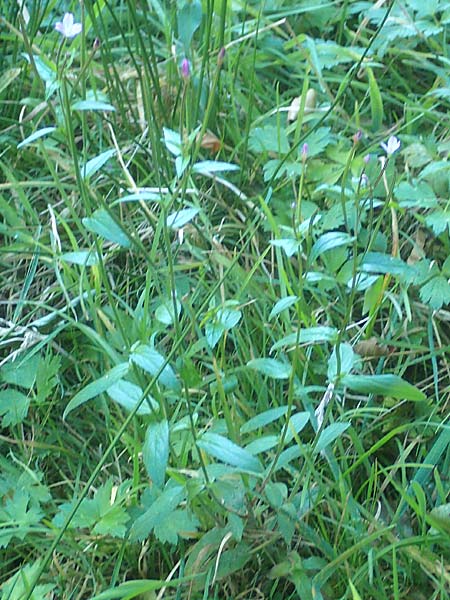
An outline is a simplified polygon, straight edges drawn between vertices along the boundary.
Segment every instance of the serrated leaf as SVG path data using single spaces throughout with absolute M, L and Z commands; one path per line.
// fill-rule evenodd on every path
M 110 398 L 122 406 L 128 411 L 132 411 L 140 401 L 143 395 L 142 389 L 137 385 L 122 379 L 107 389 L 107 393 Z M 149 396 L 147 396 L 139 407 L 136 414 L 141 415 L 148 415 L 158 410 L 158 405 L 154 399 Z
M 29 591 L 29 582 L 34 581 L 40 571 L 42 561 L 38 560 L 33 563 L 28 564 L 19 569 L 15 574 L 4 582 L 1 587 L 1 600 L 23 600 Z M 34 587 L 30 600 L 47 600 L 53 596 L 52 591 L 56 586 L 52 583 L 48 584 L 38 585 Z
M 129 372 L 129 363 L 120 363 L 104 375 L 95 381 L 92 382 L 77 393 L 70 401 L 66 407 L 63 414 L 63 419 L 76 408 L 93 398 L 104 392 L 114 384 L 123 378 Z
M 154 527 L 154 533 L 158 540 L 163 543 L 167 542 L 176 545 L 179 537 L 189 537 L 196 532 L 199 525 L 200 524 L 197 518 L 186 510 L 176 509 L 170 513 L 169 517 L 156 523 Z
M 347 430 L 350 425 L 350 422 L 342 422 L 338 423 L 334 423 L 328 426 L 323 429 L 320 435 L 317 443 L 314 449 L 314 453 L 316 454 L 320 452 L 329 446 Z
M 103 238 L 120 246 L 128 248 L 132 245 L 127 235 L 111 216 L 107 210 L 102 208 L 96 210 L 91 217 L 82 218 L 83 225 L 90 231 L 95 233 Z
M 160 353 L 153 348 L 144 344 L 139 344 L 130 355 L 130 360 L 134 363 L 139 366 L 151 375 L 154 376 L 162 369 L 162 370 L 158 377 L 157 382 L 175 391 L 179 391 L 181 387 L 179 382 L 172 368 L 169 364 L 165 364 L 166 360 Z
M 286 154 L 290 148 L 286 133 L 286 131 L 282 128 L 270 125 L 267 125 L 263 127 L 258 127 L 251 130 L 249 138 L 249 149 L 255 152 L 274 152 L 278 154 Z
M 435 235 L 439 235 L 448 229 L 450 232 L 450 211 L 441 210 L 437 210 L 429 214 L 425 218 L 426 225 L 430 227 L 433 231 Z
M 188 223 L 200 212 L 200 208 L 188 208 L 179 210 L 168 215 L 166 222 L 167 227 L 174 229 L 180 228 Z
M 89 160 L 81 169 L 81 174 L 83 179 L 88 179 L 99 171 L 117 151 L 114 149 L 110 149 L 105 151 L 97 156 Z
M 114 111 L 116 110 L 114 106 L 108 103 L 103 101 L 91 100 L 80 100 L 71 105 L 72 110 L 85 111 Z
M 290 364 L 285 363 L 275 359 L 267 358 L 261 358 L 257 359 L 254 359 L 248 362 L 246 366 L 259 372 L 262 374 L 275 379 L 287 379 L 290 377 L 292 369 Z
M 428 283 L 421 287 L 419 293 L 421 300 L 435 310 L 439 310 L 442 306 L 450 303 L 450 283 L 444 276 L 438 276 L 431 279 Z
M 198 446 L 213 457 L 221 461 L 241 469 L 258 473 L 262 471 L 261 463 L 246 450 L 221 435 L 209 432 L 206 432 L 198 441 Z
M 8 389 L 0 391 L 0 415 L 2 415 L 2 427 L 7 427 L 17 425 L 23 422 L 27 415 L 30 403 L 30 399 L 22 393 L 14 389 Z
M 43 137 L 48 135 L 53 132 L 58 128 L 55 127 L 45 127 L 35 132 L 26 138 L 16 146 L 19 149 L 34 142 L 35 141 Z
M 154 500 L 151 505 L 133 524 L 130 531 L 130 537 L 131 541 L 141 541 L 147 537 L 153 530 L 156 525 L 163 522 L 168 518 L 184 498 L 186 494 L 180 486 L 175 486 L 170 488 L 166 488 L 159 497 Z
M 162 488 L 164 484 L 169 455 L 169 428 L 167 420 L 162 420 L 150 424 L 147 429 L 142 452 L 144 464 L 151 479 L 157 487 Z
M 399 376 L 391 374 L 385 374 L 383 375 L 347 375 L 342 378 L 342 383 L 357 393 L 363 393 L 389 396 L 398 399 L 403 399 L 415 401 L 422 401 L 426 399 L 425 394 L 409 383 L 404 380 Z
M 30 390 L 35 384 L 39 369 L 42 363 L 40 353 L 35 353 L 37 354 L 25 356 L 13 362 L 7 363 L 0 368 L 0 380 L 10 384 Z

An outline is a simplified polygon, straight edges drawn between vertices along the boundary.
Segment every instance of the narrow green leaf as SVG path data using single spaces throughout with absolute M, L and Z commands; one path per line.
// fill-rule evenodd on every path
M 271 346 L 270 352 L 289 346 L 294 346 L 297 342 L 300 344 L 309 344 L 329 342 L 334 343 L 337 337 L 338 332 L 336 328 L 324 326 L 318 326 L 300 330 L 300 333 L 294 332 L 283 338 Z
M 83 179 L 88 179 L 99 171 L 115 153 L 117 151 L 114 149 L 110 149 L 106 151 L 91 159 L 82 167 L 81 171 Z
M 193 219 L 201 210 L 197 208 L 189 208 L 187 209 L 182 209 L 168 215 L 166 223 L 168 227 L 174 229 L 181 228 Z
M 271 409 L 259 414 L 252 418 L 243 425 L 240 430 L 241 434 L 248 433 L 257 429 L 260 429 L 283 416 L 287 413 L 288 407 L 286 406 L 283 406 Z
M 121 363 L 113 368 L 108 372 L 97 380 L 92 382 L 85 387 L 72 398 L 66 407 L 63 414 L 63 419 L 66 419 L 67 415 L 76 408 L 93 398 L 106 391 L 109 387 L 123 378 L 128 373 L 129 367 L 129 363 Z
M 336 248 L 339 247 L 348 245 L 353 242 L 355 238 L 344 232 L 329 232 L 322 234 L 314 244 L 311 250 L 310 257 L 311 262 L 317 259 L 323 253 Z
M 45 127 L 35 132 L 26 138 L 16 146 L 19 149 L 25 146 L 30 144 L 35 141 L 43 137 L 48 135 L 53 132 L 58 128 L 54 127 Z
M 369 84 L 369 91 L 371 111 L 372 125 L 372 131 L 376 132 L 380 130 L 382 126 L 384 113 L 382 96 L 377 82 L 372 70 L 370 67 L 366 67 L 366 71 L 368 76 Z
M 269 315 L 269 320 L 296 303 L 298 299 L 298 296 L 287 296 L 277 301 Z
M 114 106 L 106 102 L 94 100 L 80 100 L 71 105 L 72 110 L 85 111 L 114 111 L 116 110 Z
M 289 443 L 293 438 L 301 432 L 308 423 L 310 419 L 310 414 L 307 412 L 299 412 L 292 415 L 287 424 L 287 432 L 285 438 L 285 444 Z
M 77 251 L 64 253 L 58 257 L 67 263 L 76 264 L 82 266 L 94 266 L 98 264 L 98 258 L 94 251 L 87 250 L 81 250 Z
M 153 348 L 143 344 L 139 344 L 133 351 L 130 356 L 130 360 L 139 366 L 154 377 L 162 367 L 162 370 L 158 377 L 157 382 L 175 391 L 179 391 L 181 387 L 179 382 L 172 368 L 169 364 L 163 364 L 167 361 L 162 355 Z
M 339 423 L 334 423 L 328 426 L 323 429 L 320 435 L 317 443 L 314 449 L 315 454 L 319 453 L 330 445 L 347 430 L 350 425 L 350 422 L 341 422 Z
M 262 471 L 261 463 L 249 452 L 223 436 L 213 433 L 207 432 L 198 440 L 198 446 L 215 458 L 221 461 L 241 469 L 258 473 Z
M 404 380 L 399 376 L 391 374 L 385 374 L 383 375 L 347 375 L 342 378 L 342 383 L 357 393 L 362 393 L 388 396 L 399 399 L 403 399 L 415 401 L 422 401 L 426 399 L 425 394 L 414 386 Z
M 132 411 L 141 400 L 143 395 L 142 389 L 137 385 L 125 380 L 120 380 L 106 390 L 110 398 L 122 406 L 128 411 Z M 137 411 L 137 415 L 147 415 L 159 409 L 158 405 L 154 399 L 148 396 L 140 405 Z
M 239 170 L 239 166 L 230 163 L 218 161 L 202 161 L 195 164 L 192 169 L 193 172 L 201 174 L 208 175 L 218 172 L 222 172 Z

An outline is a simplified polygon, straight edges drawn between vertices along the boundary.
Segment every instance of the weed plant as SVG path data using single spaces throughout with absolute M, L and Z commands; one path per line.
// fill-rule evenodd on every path
M 0 23 L 0 419 L 0 600 L 157 599 L 448 600 L 450 585 L 450 436 L 449 415 L 450 273 L 449 3 L 445 1 L 251 0 L 5 0 Z

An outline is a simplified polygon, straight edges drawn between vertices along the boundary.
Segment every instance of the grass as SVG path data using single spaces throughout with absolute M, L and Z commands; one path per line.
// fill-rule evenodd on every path
M 449 249 L 448 8 L 445 3 L 324 1 L 222 2 L 217 0 L 137 3 L 113 0 L 75 2 L 44 1 L 7 5 L 0 23 L 0 172 L 1 297 L 0 304 L 0 600 L 109 598 L 432 599 L 450 598 L 449 507 Z M 82 32 L 67 39 L 53 28 L 70 9 Z

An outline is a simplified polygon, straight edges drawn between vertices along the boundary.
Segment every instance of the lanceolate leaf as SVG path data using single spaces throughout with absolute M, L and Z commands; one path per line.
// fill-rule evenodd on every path
M 275 379 L 289 379 L 291 372 L 291 365 L 280 361 L 275 359 L 265 358 L 261 358 L 259 359 L 253 359 L 247 363 L 247 367 L 256 370 L 262 374 Z
M 242 469 L 246 471 L 261 472 L 262 468 L 260 462 L 249 452 L 221 435 L 207 432 L 202 436 L 198 442 L 198 446 L 215 458 L 231 465 Z
M 148 473 L 154 484 L 161 488 L 164 484 L 165 476 L 169 455 L 169 429 L 167 419 L 161 421 L 152 423 L 148 426 L 143 447 L 143 460 Z
M 425 394 L 409 383 L 404 380 L 399 376 L 391 374 L 383 375 L 347 375 L 342 379 L 342 383 L 353 391 L 360 393 L 373 394 L 377 395 L 388 396 L 399 399 L 403 399 L 415 401 L 422 401 L 426 399 Z
M 114 384 L 123 378 L 127 373 L 129 369 L 129 363 L 121 363 L 112 369 L 104 375 L 95 381 L 92 382 L 85 387 L 72 398 L 65 409 L 63 415 L 64 420 L 70 412 L 84 403 L 104 392 Z
M 125 248 L 129 248 L 131 244 L 130 240 L 125 232 L 105 209 L 98 209 L 93 213 L 91 217 L 83 218 L 82 221 L 83 225 L 89 230 L 97 234 L 103 238 Z

